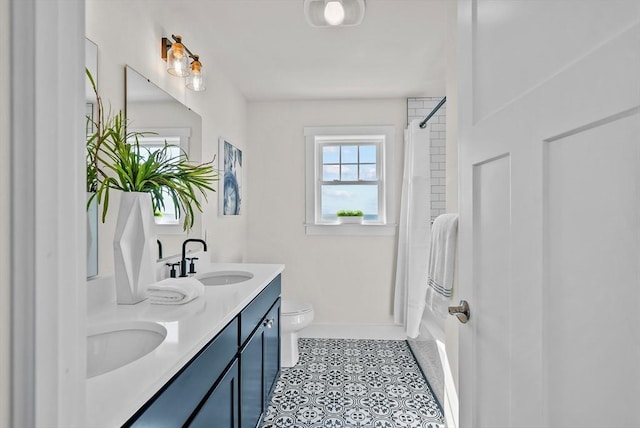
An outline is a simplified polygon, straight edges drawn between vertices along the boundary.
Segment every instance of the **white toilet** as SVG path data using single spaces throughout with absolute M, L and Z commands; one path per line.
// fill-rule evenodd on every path
M 312 305 L 289 300 L 283 299 L 281 303 L 280 323 L 281 333 L 281 367 L 291 367 L 297 364 L 299 357 L 298 346 L 297 342 L 298 338 L 298 332 L 309 325 L 312 321 L 314 317 L 314 311 Z

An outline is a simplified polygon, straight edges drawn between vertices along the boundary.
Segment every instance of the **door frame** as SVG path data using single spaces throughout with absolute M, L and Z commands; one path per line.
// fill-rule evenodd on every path
M 10 201 L 10 274 L 9 286 L 11 297 L 10 344 L 11 400 L 9 404 L 10 426 L 57 426 L 80 427 L 83 423 L 85 373 L 86 263 L 85 256 L 86 228 L 76 226 L 86 221 L 84 202 L 85 173 L 84 162 L 84 65 L 85 13 L 84 1 L 50 0 L 45 2 L 32 0 L 8 0 L 10 13 L 9 47 L 11 62 L 8 79 L 10 94 L 9 118 L 11 163 L 9 195 L 4 199 Z

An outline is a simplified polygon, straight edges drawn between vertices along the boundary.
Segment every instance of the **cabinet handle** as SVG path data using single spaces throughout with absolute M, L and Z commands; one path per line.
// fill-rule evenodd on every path
M 267 319 L 269 320 L 265 320 L 265 323 L 264 321 L 263 325 L 268 328 L 272 328 L 274 323 L 274 320 L 272 319 Z

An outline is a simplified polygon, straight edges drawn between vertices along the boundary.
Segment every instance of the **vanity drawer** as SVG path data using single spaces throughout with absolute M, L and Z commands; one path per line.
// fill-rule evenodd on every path
M 238 336 L 238 319 L 235 318 L 197 355 L 161 390 L 124 426 L 135 427 L 175 427 L 182 426 L 188 419 L 236 355 Z
M 240 337 L 239 344 L 241 347 L 261 322 L 263 318 L 281 294 L 281 275 L 279 275 L 271 281 L 270 284 L 243 309 L 240 314 Z

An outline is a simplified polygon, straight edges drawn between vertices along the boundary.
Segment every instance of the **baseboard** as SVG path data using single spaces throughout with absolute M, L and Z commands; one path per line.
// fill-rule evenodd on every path
M 406 333 L 403 327 L 398 325 L 370 325 L 338 324 L 312 324 L 299 333 L 299 337 L 306 338 L 328 338 L 351 339 L 395 340 L 406 340 Z

